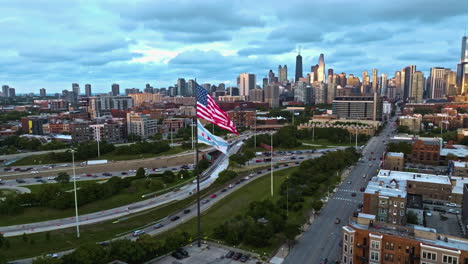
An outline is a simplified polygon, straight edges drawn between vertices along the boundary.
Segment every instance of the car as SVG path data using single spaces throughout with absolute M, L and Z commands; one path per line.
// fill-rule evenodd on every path
M 377 158 L 373 158 L 374 162 L 376 159 Z
M 228 187 L 229 188 L 233 188 L 235 186 L 233 184 L 229 184 Z
M 351 184 L 352 184 L 352 181 L 349 181 L 346 183 Z
M 435 201 L 434 204 L 437 205 L 444 205 L 444 203 L 440 201 Z
M 358 208 L 363 208 L 363 203 L 359 203 Z
M 220 191 L 222 192 L 226 192 L 228 190 L 225 188 Z
M 259 163 L 263 161 L 261 159 L 257 159 L 256 162 Z
M 261 174 L 263 172 L 261 171 L 257 171 L 257 174 Z
M 14 171 L 20 171 L 22 169 L 20 168 L 15 168 Z
M 35 176 L 34 179 L 41 179 L 43 177 L 39 176 Z
M 209 200 L 207 199 L 203 200 L 202 199 L 202 204 L 205 204 L 209 202 Z
M 232 258 L 235 253 L 236 252 L 230 251 L 224 256 L 227 258 Z
M 340 218 L 336 217 L 338 218 L 335 218 L 334 223 L 336 224 L 340 224 L 341 221 Z
M 90 174 L 86 174 L 87 177 L 92 177 L 94 175 Z
M 362 192 L 366 191 L 365 190 L 365 187 L 361 187 L 360 190 Z
M 351 193 L 351 196 L 354 197 L 356 196 L 356 193 L 352 192 L 354 193 Z
M 211 196 L 210 194 L 210 198 L 216 198 L 218 196 L 216 194 L 212 194 Z
M 180 217 L 176 215 L 174 217 L 173 215 L 170 219 L 171 221 L 175 221 L 179 219 L 180 219 Z
M 184 257 L 181 253 L 176 251 L 177 252 L 174 252 L 170 255 L 177 259 L 179 259 L 179 260 L 184 258 Z
M 50 253 L 52 254 L 47 254 L 46 257 L 51 258 L 57 258 L 60 256 L 56 253 Z
M 160 223 L 157 224 L 152 227 L 155 229 L 157 229 L 162 228 L 164 225 Z
M 249 260 L 249 256 L 245 254 L 243 254 L 239 259 L 240 262 L 244 263 L 248 261 Z
M 145 234 L 145 231 L 141 230 L 138 230 L 134 231 L 132 235 L 134 236 L 132 237 L 137 237 L 143 234 Z
M 448 213 L 455 214 L 459 214 L 459 211 L 454 209 L 450 209 L 449 208 Z
M 451 207 L 457 207 L 457 204 L 455 203 L 447 203 L 446 206 Z
M 16 179 L 16 182 L 19 183 L 25 183 L 26 181 L 22 179 Z
M 277 169 L 280 167 L 277 165 L 275 165 L 274 168 Z
M 239 260 L 242 255 L 241 253 L 237 252 L 232 256 L 233 261 L 234 260 Z
M 129 173 L 125 172 L 121 172 L 121 175 L 127 175 Z
M 433 215 L 432 214 L 430 211 L 426 211 L 425 214 L 425 215 L 429 217 Z
M 185 257 L 189 257 L 189 253 L 184 249 L 182 248 L 180 248 L 175 251 L 181 254 L 181 255 Z
M 182 212 L 185 214 L 187 214 L 191 212 L 191 210 L 190 209 L 186 209 Z
M 4 171 L 10 171 L 13 169 L 11 167 L 8 167 L 4 168 Z
M 299 159 L 304 159 L 304 157 L 299 157 Z
M 428 204 L 433 204 L 433 201 L 431 200 L 423 200 L 423 203 Z
M 102 174 L 104 176 L 112 176 L 112 174 L 107 172 Z
M 296 157 L 292 156 L 294 157 L 289 158 L 292 160 L 296 160 Z

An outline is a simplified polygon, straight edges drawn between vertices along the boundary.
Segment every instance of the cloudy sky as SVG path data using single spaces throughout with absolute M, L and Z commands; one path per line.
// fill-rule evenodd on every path
M 22 0 L 14 1 L 0 0 L 0 50 L 0 84 L 7 84 L 18 89 L 16 93 L 35 92 L 44 87 L 49 93 L 71 88 L 71 82 L 78 82 L 83 89 L 85 83 L 91 83 L 95 92 L 108 92 L 112 83 L 121 83 L 121 89 L 130 87 L 143 88 L 147 82 L 156 87 L 166 87 L 174 84 L 179 77 L 196 78 L 201 83 L 219 83 L 234 84 L 238 73 L 247 72 L 256 74 L 258 84 L 271 68 L 277 73 L 278 64 L 288 64 L 288 79 L 293 76 L 297 47 L 301 45 L 304 64 L 304 72 L 309 71 L 312 64 L 316 64 L 320 53 L 325 53 L 326 68 L 332 67 L 336 72 L 354 73 L 360 76 L 363 70 L 371 72 L 374 67 L 390 75 L 407 65 L 414 64 L 427 74 L 430 67 L 440 66 L 455 69 L 460 59 L 461 40 L 468 22 L 468 5 L 465 0 L 296 0 L 256 1 L 157 0 Z

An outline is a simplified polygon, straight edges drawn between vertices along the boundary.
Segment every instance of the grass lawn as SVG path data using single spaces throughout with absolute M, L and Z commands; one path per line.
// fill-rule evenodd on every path
M 180 153 L 187 150 L 178 146 L 176 147 L 172 147 L 169 151 L 157 154 L 153 154 L 145 153 L 147 154 L 127 155 L 117 155 L 114 153 L 108 153 L 95 158 L 89 160 L 99 160 L 104 159 L 117 161 L 138 159 L 155 157 L 162 156 L 172 155 Z M 51 164 L 58 163 L 54 160 L 51 160 L 48 154 L 44 154 L 40 155 L 35 155 L 26 157 L 19 160 L 9 165 L 10 166 L 19 166 L 34 165 L 47 164 Z M 82 160 L 76 160 L 77 162 Z
M 47 220 L 64 218 L 73 216 L 75 213 L 74 208 L 70 208 L 63 210 L 41 207 L 33 207 L 31 208 L 25 208 L 22 214 L 11 216 L 4 216 L 0 217 L 0 225 L 4 226 L 30 223 Z M 134 193 L 130 193 L 126 190 L 122 190 L 120 194 L 104 199 L 83 205 L 79 207 L 79 212 L 81 215 L 100 211 L 110 209 L 140 201 L 154 197 L 152 196 L 146 198 L 142 198 L 142 195 L 152 192 L 151 190 L 142 189 Z M 191 181 L 195 178 L 191 177 L 192 178 L 177 181 L 168 185 L 165 189 L 158 192 L 158 196 L 171 191 L 175 187 Z M 36 192 L 44 185 L 34 185 L 32 186 L 24 186 L 33 190 L 31 192 Z M 63 186 L 63 190 L 73 190 L 73 183 L 69 183 L 64 185 Z M 77 182 L 78 187 L 89 185 L 86 181 Z
M 205 238 L 210 238 L 215 227 L 221 224 L 228 219 L 235 217 L 236 215 L 243 214 L 247 209 L 250 202 L 255 201 L 261 201 L 269 198 L 275 202 L 281 197 L 278 194 L 281 185 L 290 173 L 298 168 L 288 168 L 274 173 L 274 195 L 272 198 L 270 186 L 271 181 L 269 176 L 263 176 L 252 180 L 252 182 L 219 201 L 218 203 L 202 214 L 202 231 Z M 284 237 L 277 235 L 271 241 L 271 245 L 264 248 L 252 248 L 246 245 L 239 245 L 244 249 L 261 254 L 265 253 L 269 255 L 283 243 Z M 196 236 L 196 219 L 194 218 L 177 227 L 177 231 L 185 231 L 190 233 L 195 240 Z M 295 213 L 290 212 L 290 217 L 294 218 L 294 222 L 301 224 L 305 221 L 304 212 Z M 160 235 L 161 238 L 164 238 L 174 231 L 170 230 Z M 305 213 L 308 210 L 304 209 Z
M 24 241 L 22 236 L 8 237 L 10 244 L 10 248 L 0 248 L 0 253 L 6 256 L 7 260 L 14 260 L 37 256 L 49 253 L 52 253 L 74 248 L 85 243 L 94 243 L 115 238 L 121 235 L 151 224 L 178 211 L 186 207 L 196 200 L 196 196 L 192 196 L 186 199 L 138 213 L 121 221 L 117 221 L 113 220 L 92 225 L 80 226 L 81 236 L 78 240 L 76 237 L 76 228 L 69 228 L 60 230 L 50 231 L 50 239 L 47 239 L 46 232 L 27 235 L 28 240 Z M 215 184 L 200 192 L 202 196 L 219 187 Z
M 0 197 L 3 197 L 11 195 L 15 195 L 17 194 L 15 190 L 5 189 L 0 189 Z

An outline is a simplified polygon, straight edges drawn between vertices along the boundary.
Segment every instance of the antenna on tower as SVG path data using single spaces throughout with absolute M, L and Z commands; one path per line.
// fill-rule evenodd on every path
M 300 55 L 301 49 L 301 45 L 299 45 L 298 48 L 298 55 Z

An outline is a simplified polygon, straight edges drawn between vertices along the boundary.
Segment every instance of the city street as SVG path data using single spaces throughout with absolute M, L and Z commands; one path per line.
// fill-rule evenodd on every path
M 380 160 L 385 150 L 385 145 L 382 141 L 387 141 L 387 134 L 393 131 L 392 122 L 389 123 L 378 136 L 372 138 L 363 150 L 363 157 L 354 167 L 348 176 L 337 189 L 336 193 L 332 194 L 328 202 L 322 209 L 310 227 L 297 242 L 290 252 L 284 263 L 291 264 L 304 263 L 311 263 L 315 264 L 326 258 L 330 261 L 340 260 L 341 254 L 341 247 L 338 245 L 342 238 L 342 234 L 341 227 L 347 224 L 348 220 L 357 209 L 362 200 L 362 193 L 359 188 L 366 186 L 366 182 L 379 170 Z M 335 224 L 333 220 L 337 217 L 341 219 L 341 224 Z M 368 161 L 369 156 L 377 159 Z M 354 198 L 351 193 L 357 193 Z

